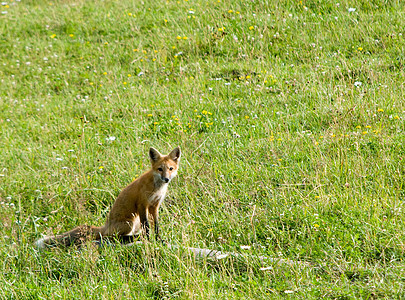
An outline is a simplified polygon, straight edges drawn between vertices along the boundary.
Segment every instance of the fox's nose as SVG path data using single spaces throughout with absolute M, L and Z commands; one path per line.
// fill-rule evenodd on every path
M 165 178 L 163 179 L 165 183 L 167 183 L 171 180 L 169 178 Z

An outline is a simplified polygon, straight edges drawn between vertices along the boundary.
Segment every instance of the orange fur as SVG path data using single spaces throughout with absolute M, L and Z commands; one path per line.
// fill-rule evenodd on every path
M 121 191 L 112 207 L 106 222 L 104 226 L 99 227 L 84 225 L 76 227 L 72 230 L 57 236 L 48 236 L 36 241 L 36 245 L 41 248 L 48 246 L 60 244 L 66 246 L 74 244 L 80 244 L 88 240 L 98 240 L 103 237 L 122 236 L 130 236 L 143 229 L 149 238 L 149 230 L 148 213 L 153 217 L 156 239 L 160 238 L 159 233 L 158 214 L 160 206 L 165 196 L 170 181 L 176 176 L 179 165 L 181 153 L 179 146 L 166 155 L 161 155 L 155 148 L 150 148 L 149 152 L 152 168 L 143 174 Z

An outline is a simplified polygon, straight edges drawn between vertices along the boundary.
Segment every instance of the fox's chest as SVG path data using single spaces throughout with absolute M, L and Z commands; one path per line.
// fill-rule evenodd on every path
M 166 184 L 151 194 L 148 200 L 150 205 L 153 206 L 163 201 L 165 197 L 167 190 L 167 184 Z

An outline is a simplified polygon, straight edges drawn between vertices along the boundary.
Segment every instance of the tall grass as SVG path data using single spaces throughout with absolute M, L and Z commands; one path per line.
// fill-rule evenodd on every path
M 1 4 L 0 29 L 0 149 L 1 245 L 0 298 L 192 298 L 215 299 L 290 297 L 307 299 L 402 298 L 404 287 L 404 155 L 405 151 L 404 118 L 404 4 L 400 1 L 222 1 L 79 1 L 13 1 Z M 181 146 L 183 155 L 179 176 L 171 185 L 161 213 L 162 234 L 165 240 L 183 247 L 194 246 L 246 254 L 246 260 L 228 258 L 223 261 L 195 260 L 182 248 L 171 250 L 154 241 L 143 246 L 63 249 L 38 252 L 31 243 L 42 235 L 62 232 L 81 224 L 101 225 L 118 192 L 149 167 L 147 152 L 151 145 L 165 153 L 177 145 Z M 261 271 L 257 255 L 307 261 L 308 265 L 274 265 L 271 270 Z

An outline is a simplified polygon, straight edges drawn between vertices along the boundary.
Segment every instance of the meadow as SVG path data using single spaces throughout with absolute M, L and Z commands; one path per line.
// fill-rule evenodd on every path
M 108 1 L 60 0 L 7 0 L 0 5 L 0 299 L 166 299 L 170 298 L 189 299 L 399 299 L 405 297 L 405 219 L 404 215 L 405 93 L 405 2 L 397 0 L 300 0 L 253 1 L 203 0 Z M 149 168 L 148 150 L 151 146 L 166 154 L 178 144 L 182 150 L 182 159 L 178 177 L 172 182 L 160 213 L 161 234 L 165 240 L 181 247 L 173 250 L 153 240 L 145 245 L 55 249 L 39 252 L 32 243 L 43 235 L 63 232 L 81 224 L 102 225 L 109 209 L 120 190 Z M 243 258 L 228 257 L 220 260 L 194 259 L 184 247 L 199 247 L 243 254 Z M 292 265 L 259 262 L 259 255 L 302 262 Z

